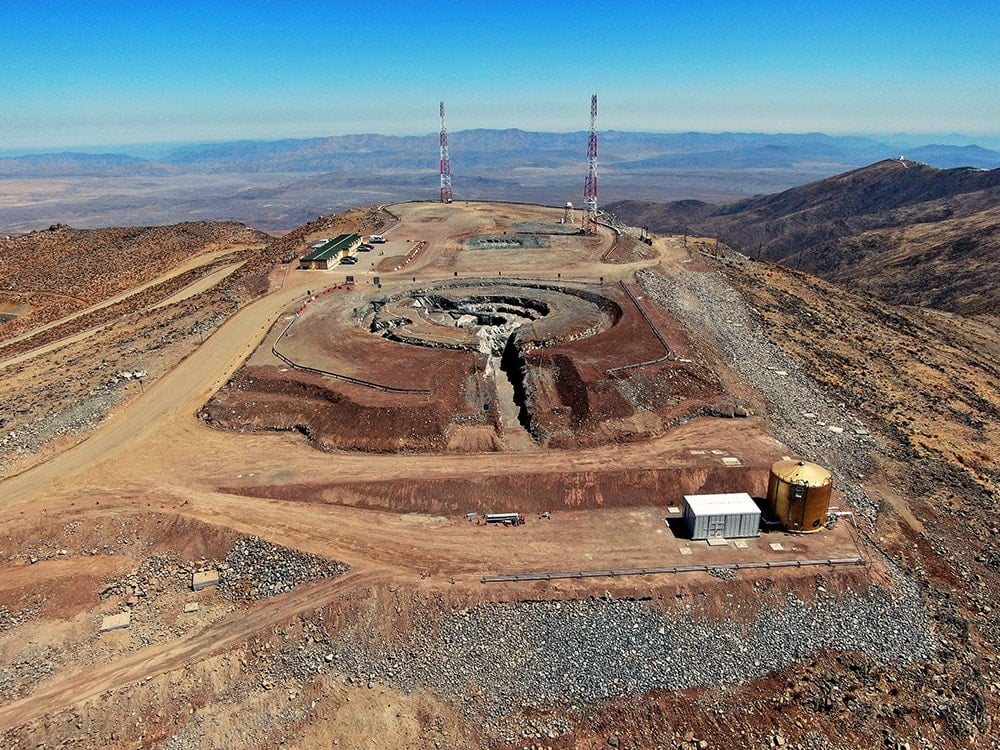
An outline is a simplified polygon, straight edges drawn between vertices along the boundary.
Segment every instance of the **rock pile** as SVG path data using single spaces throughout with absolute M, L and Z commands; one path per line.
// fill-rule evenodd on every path
M 332 671 L 345 673 L 348 684 L 372 687 L 381 682 L 409 691 L 430 689 L 481 718 L 486 733 L 511 741 L 562 733 L 556 726 L 530 727 L 520 712 L 524 707 L 559 706 L 638 696 L 650 691 L 737 684 L 774 671 L 826 649 L 859 653 L 879 662 L 905 664 L 932 657 L 936 647 L 916 586 L 899 578 L 891 592 L 874 586 L 864 593 L 835 596 L 818 587 L 818 599 L 807 602 L 790 592 L 782 605 L 761 607 L 751 620 L 705 619 L 684 608 L 670 613 L 643 601 L 607 599 L 483 604 L 463 611 L 427 612 L 416 618 L 403 646 L 387 644 L 362 617 L 333 631 L 320 620 L 304 626 L 309 637 L 281 647 L 268 678 L 270 685 Z
M 58 437 L 90 429 L 103 421 L 110 409 L 118 401 L 119 395 L 109 387 L 94 391 L 75 400 L 60 411 L 49 413 L 32 421 L 25 421 L 5 434 L 0 435 L 0 455 L 9 452 L 18 452 L 36 454 L 42 447 Z
M 219 568 L 220 579 L 219 588 L 221 594 L 233 600 L 250 601 L 285 593 L 304 583 L 325 578 L 341 575 L 349 569 L 346 564 L 273 544 L 256 537 L 240 537 Z
M 238 538 L 231 550 L 223 561 L 203 559 L 197 562 L 180 561 L 173 553 L 154 555 L 146 559 L 134 570 L 107 584 L 99 593 L 102 600 L 117 597 L 128 607 L 136 606 L 140 600 L 161 593 L 189 592 L 193 573 L 218 569 L 219 577 L 218 590 L 223 597 L 236 601 L 251 601 L 287 592 L 304 583 L 342 574 L 349 569 L 345 564 L 270 543 L 260 538 L 243 536 Z
M 139 599 L 167 591 L 178 592 L 185 588 L 185 583 L 189 580 L 193 565 L 181 562 L 171 555 L 155 555 L 146 559 L 134 570 L 109 583 L 99 592 L 101 599 L 120 598 L 128 606 L 135 606 Z

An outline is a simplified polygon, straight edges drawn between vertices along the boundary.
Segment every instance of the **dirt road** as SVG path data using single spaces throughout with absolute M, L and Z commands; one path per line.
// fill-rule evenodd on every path
M 300 586 L 293 592 L 262 601 L 245 610 L 240 609 L 192 635 L 139 650 L 97 669 L 88 669 L 73 675 L 61 675 L 28 696 L 0 707 L 0 731 L 23 724 L 56 709 L 95 698 L 105 691 L 181 667 L 193 660 L 200 659 L 225 650 L 277 622 L 282 622 L 295 615 L 321 607 L 345 590 L 372 582 L 377 576 L 350 572 L 337 578 Z

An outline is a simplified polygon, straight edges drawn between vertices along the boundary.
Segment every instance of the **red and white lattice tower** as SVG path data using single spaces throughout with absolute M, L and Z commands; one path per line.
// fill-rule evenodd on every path
M 587 159 L 587 171 L 584 195 L 584 204 L 585 220 L 593 221 L 597 217 L 598 183 L 597 168 L 598 146 L 597 126 L 598 102 L 597 94 L 593 94 L 591 102 L 591 119 Z
M 445 107 L 443 101 L 440 104 L 440 117 L 441 121 L 440 136 L 440 198 L 441 202 L 448 203 L 452 202 L 452 192 L 451 169 L 448 147 L 448 139 L 445 124 Z

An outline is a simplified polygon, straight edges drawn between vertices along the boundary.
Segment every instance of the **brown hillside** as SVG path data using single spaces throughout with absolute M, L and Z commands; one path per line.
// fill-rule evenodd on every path
M 260 248 L 269 236 L 237 222 L 189 222 L 171 226 L 77 229 L 62 225 L 0 241 L 0 305 L 17 306 L 20 314 L 0 331 L 5 339 L 31 328 L 82 310 L 153 280 L 184 263 L 204 255 L 245 248 Z
M 690 232 L 715 236 L 744 254 L 775 261 L 815 274 L 858 292 L 871 294 L 891 302 L 923 306 L 968 314 L 995 314 L 999 309 L 1000 265 L 989 262 L 1000 247 L 1000 170 L 954 169 L 942 170 L 910 161 L 888 160 L 777 194 L 759 197 L 712 208 L 695 201 L 661 205 L 630 202 L 608 206 L 626 222 L 646 226 L 656 231 Z

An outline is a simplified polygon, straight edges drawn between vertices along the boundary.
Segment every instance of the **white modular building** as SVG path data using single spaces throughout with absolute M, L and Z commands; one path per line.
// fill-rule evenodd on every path
M 729 493 L 727 494 L 693 495 L 684 495 L 684 516 L 685 524 L 693 540 L 716 538 L 745 538 L 758 536 L 761 512 L 759 508 L 748 493 Z

